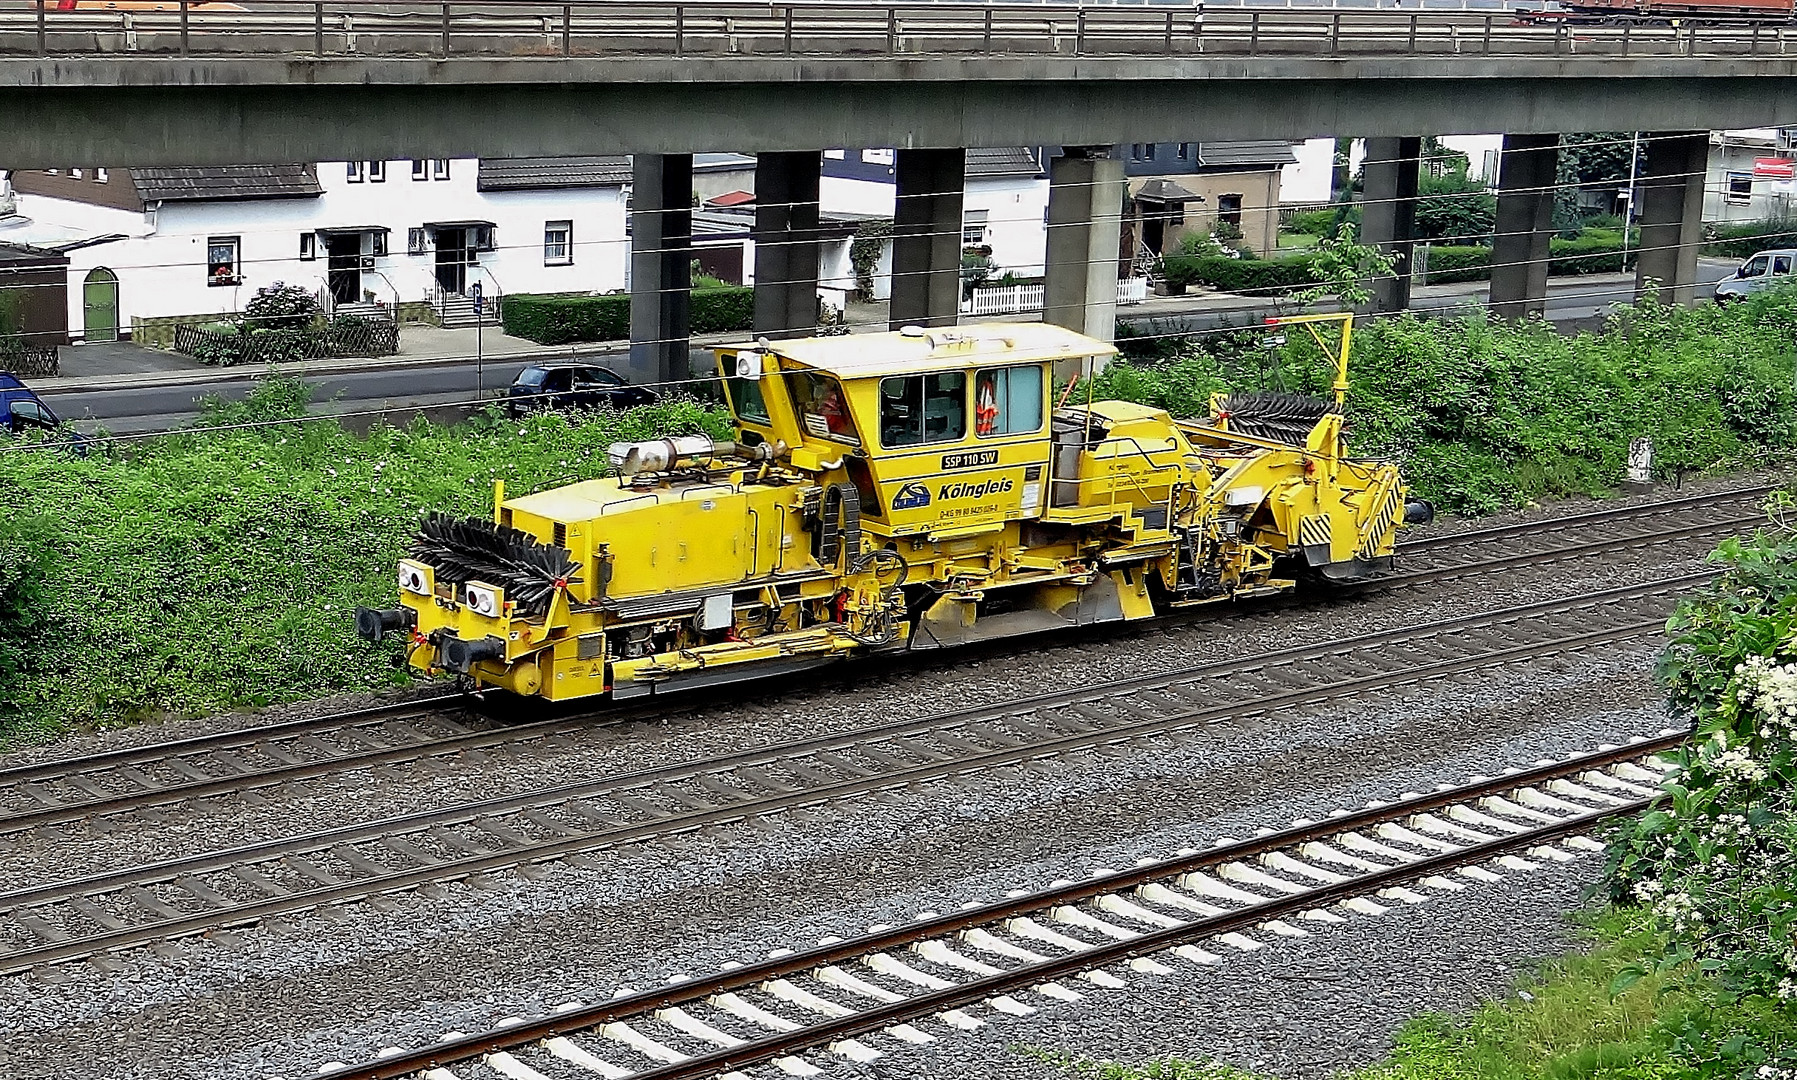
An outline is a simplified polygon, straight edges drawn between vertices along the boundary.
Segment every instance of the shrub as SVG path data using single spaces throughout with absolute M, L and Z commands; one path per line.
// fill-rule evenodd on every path
M 303 287 L 276 282 L 271 285 L 257 290 L 254 296 L 244 305 L 243 323 L 253 330 L 287 330 L 302 331 L 311 328 L 319 310 L 317 298 Z
M 1359 205 L 1349 203 L 1292 214 L 1283 227 L 1284 231 L 1321 237 L 1333 235 L 1342 223 L 1352 224 L 1358 233 L 1361 220 L 1361 211 Z
M 501 325 L 507 334 L 547 345 L 628 340 L 630 332 L 630 295 L 621 293 L 596 296 L 585 294 L 515 294 L 504 297 L 501 307 Z M 725 286 L 694 289 L 691 294 L 691 330 L 695 333 L 724 333 L 751 329 L 753 325 L 753 287 Z

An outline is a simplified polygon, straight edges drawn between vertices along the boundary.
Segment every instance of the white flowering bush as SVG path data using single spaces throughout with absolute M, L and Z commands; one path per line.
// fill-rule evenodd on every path
M 86 456 L 13 448 L 0 456 L 0 588 L 0 745 L 44 737 L 68 728 L 212 711 L 392 685 L 407 678 L 384 651 L 365 647 L 352 632 L 355 605 L 391 605 L 394 568 L 425 510 L 478 514 L 491 506 L 494 480 L 503 479 L 514 494 L 603 473 L 606 447 L 615 440 L 727 430 L 723 414 L 690 401 L 672 400 L 639 409 L 574 417 L 550 414 L 509 422 L 492 413 L 453 428 L 420 423 L 355 436 L 333 421 L 288 422 L 304 414 L 306 389 L 295 380 L 271 380 L 246 402 L 214 405 L 202 430 L 140 443 L 101 444 Z
M 1692 1021 L 1682 1035 L 1687 1056 L 1706 1064 L 1705 1074 L 1762 1078 L 1797 1076 L 1797 1048 L 1785 1040 L 1797 1018 L 1797 798 L 1792 782 L 1797 776 L 1797 534 L 1787 524 L 1792 497 L 1782 492 L 1773 501 L 1773 525 L 1750 541 L 1727 540 L 1714 556 L 1725 570 L 1699 597 L 1683 605 L 1668 625 L 1674 639 L 1660 666 L 1674 711 L 1694 725 L 1694 739 L 1680 754 L 1656 804 L 1612 842 L 1610 886 L 1614 899 L 1643 906 L 1666 943 L 1655 964 L 1626 967 L 1617 979 L 1617 990 L 1654 968 L 1684 972 L 1693 990 L 1715 1004 L 1716 1028 Z

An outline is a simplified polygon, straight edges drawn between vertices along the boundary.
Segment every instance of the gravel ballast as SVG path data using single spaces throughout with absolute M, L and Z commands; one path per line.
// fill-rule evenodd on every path
M 1657 645 L 1637 642 L 1502 668 L 1475 682 L 1415 687 L 1269 719 L 1216 725 L 1195 737 L 1146 741 L 1132 757 L 1062 760 L 1024 778 L 936 784 L 595 857 L 594 869 L 552 865 L 528 881 L 510 873 L 323 915 L 283 916 L 282 925 L 231 931 L 235 944 L 201 941 L 114 956 L 107 972 L 84 964 L 0 981 L 0 1056 L 17 1079 L 303 1077 L 322 1065 L 554 1008 L 863 928 L 1173 851 L 1402 793 L 1658 731 L 1666 724 L 1648 673 Z M 1323 608 L 1292 607 L 1054 642 L 1036 650 L 864 672 L 709 708 L 698 704 L 660 724 L 592 729 L 555 748 L 489 754 L 451 769 L 392 770 L 295 787 L 253 807 L 210 801 L 165 823 L 120 823 L 112 834 L 17 845 L 0 869 L 3 888 L 270 836 L 612 774 L 904 716 L 924 715 L 1076 683 L 1150 672 L 1695 571 L 1708 542 L 1391 592 Z M 1307 999 L 1276 994 L 1356 984 L 1356 974 L 1331 981 L 1265 976 L 1264 1015 L 1287 1017 L 1293 1028 L 1279 1035 L 1228 1005 L 1232 974 L 1380 928 L 1559 874 L 1588 873 L 1590 861 L 1285 942 L 1169 984 L 1170 1001 L 1206 1019 L 1192 1034 L 1279 1075 L 1309 1076 L 1299 1046 L 1316 1047 L 1320 1031 L 1347 1040 L 1336 1059 L 1375 1056 L 1412 999 L 1383 991 L 1353 1024 L 1303 1023 Z M 960 1039 L 973 1075 L 1062 1075 L 1005 1047 L 1014 1042 L 1111 1057 L 1186 1048 L 1152 1044 L 1150 1020 L 1117 1019 L 1110 1044 L 1074 1037 L 1081 1024 L 1099 1028 L 1097 990 L 1082 1005 L 1050 1007 L 1003 1036 Z M 1441 959 L 1440 970 L 1420 983 L 1427 1007 L 1456 1007 L 1455 987 L 1498 993 L 1506 979 L 1458 967 L 1481 955 L 1477 917 L 1457 936 L 1448 918 L 1439 936 L 1410 936 L 1398 951 Z M 1569 894 L 1544 890 L 1540 933 L 1492 947 L 1507 965 L 1555 951 L 1554 926 Z M 880 1076 L 962 1075 L 928 1056 L 895 1054 L 868 1068 Z M 1343 955 L 1374 963 L 1365 943 L 1343 946 Z M 1524 910 L 1510 897 L 1491 910 Z M 166 725 L 156 739 L 187 733 Z

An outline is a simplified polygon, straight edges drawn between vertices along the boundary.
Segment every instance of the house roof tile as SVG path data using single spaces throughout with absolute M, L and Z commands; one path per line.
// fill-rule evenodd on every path
M 631 161 L 624 155 L 578 157 L 480 159 L 477 178 L 477 189 L 484 191 L 555 189 L 623 185 L 632 181 Z
M 132 168 L 130 175 L 139 197 L 145 202 L 317 197 L 323 193 L 314 166 L 297 164 L 233 165 L 169 168 Z

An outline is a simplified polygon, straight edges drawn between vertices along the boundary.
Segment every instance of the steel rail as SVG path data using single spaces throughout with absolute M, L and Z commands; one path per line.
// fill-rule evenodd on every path
M 1476 529 L 1445 533 L 1406 541 L 1398 546 L 1400 556 L 1437 547 L 1479 543 L 1581 527 L 1631 521 L 1692 508 L 1710 507 L 1762 497 L 1776 490 L 1776 485 L 1761 484 L 1690 496 L 1600 509 L 1552 518 L 1529 520 Z
M 1448 659 L 1264 694 L 1251 700 L 1194 706 L 1149 719 L 1127 718 L 1117 724 L 991 749 L 960 748 L 948 757 L 772 795 L 741 794 L 748 801 L 703 809 L 431 863 L 231 906 L 158 919 L 150 922 L 0 954 L 0 971 L 10 972 L 144 943 L 248 924 L 273 915 L 316 908 L 624 844 L 969 774 L 1087 751 L 1098 752 L 1145 737 L 1204 727 L 1219 720 L 1255 715 L 1283 707 L 1303 706 L 1497 666 L 1525 658 L 1651 634 L 1664 625 L 1662 616 Z M 964 728 L 994 716 L 1041 709 L 1042 700 L 947 714 L 934 722 L 918 721 L 823 737 L 591 783 L 339 829 L 312 835 L 0 894 L 0 909 L 12 916 L 58 901 L 117 892 L 130 885 L 188 879 L 197 873 L 340 847 L 353 840 L 402 835 L 436 824 L 472 822 L 510 808 L 566 802 L 580 794 L 642 790 L 657 782 L 780 762 L 833 748 L 850 750 L 876 742 L 890 746 L 908 733 Z M 1661 598 L 1715 575 L 1711 571 L 1607 592 L 1610 600 Z M 1554 605 L 1539 603 L 1486 615 L 1486 625 L 1508 625 Z M 1410 632 L 1413 639 L 1441 640 L 1446 627 L 1466 628 L 1478 620 L 1463 617 Z M 1110 688 L 1061 695 L 1062 701 L 1122 696 Z M 1561 610 L 1576 611 L 1604 605 L 1602 598 L 1557 602 Z M 1465 632 L 1446 639 L 1463 646 Z
M 732 968 L 717 976 L 693 979 L 481 1033 L 444 1040 L 423 1048 L 319 1073 L 319 1080 L 390 1080 L 640 1016 L 847 961 L 1160 881 L 1357 831 L 1370 825 L 1399 822 L 1435 809 L 1462 804 L 1660 753 L 1684 743 L 1690 732 L 1678 732 L 1388 803 L 1115 873 L 1111 873 Z M 829 1042 L 987 1000 L 1000 994 L 1233 931 L 1489 859 L 1588 829 L 1610 818 L 1643 810 L 1652 797 L 1624 802 L 1432 856 L 1426 856 L 1154 932 L 1143 933 L 883 1005 L 661 1067 L 632 1072 L 633 1080 L 681 1080 L 737 1069 Z

